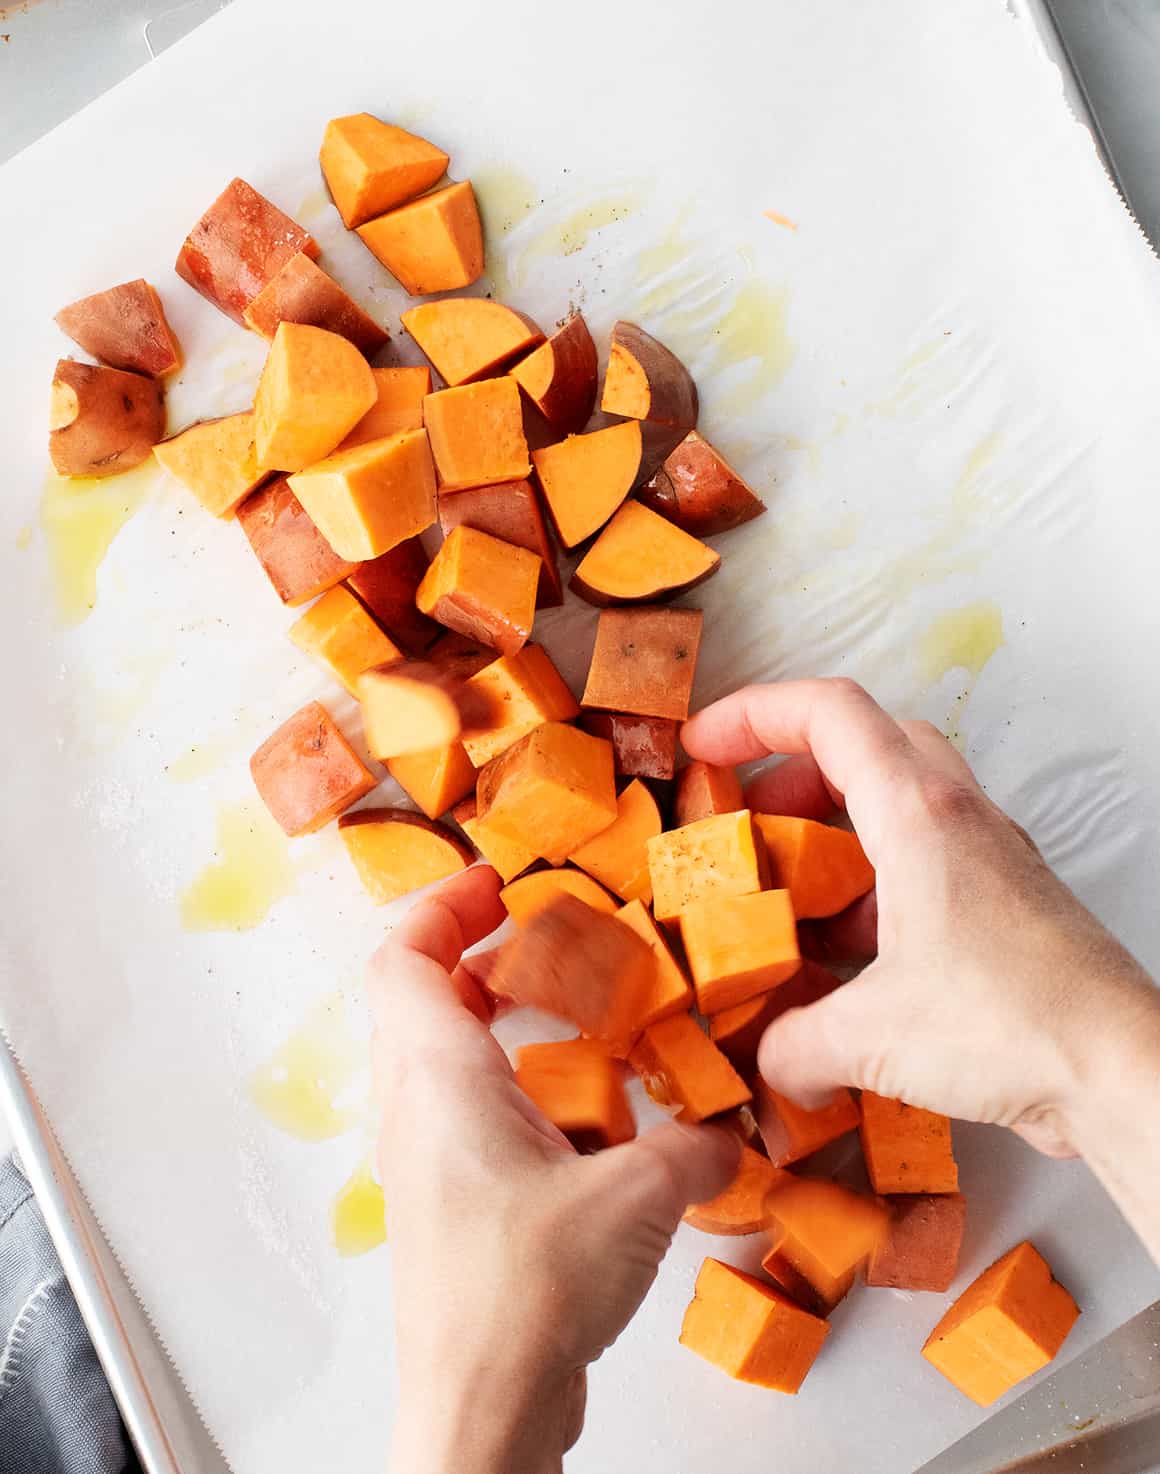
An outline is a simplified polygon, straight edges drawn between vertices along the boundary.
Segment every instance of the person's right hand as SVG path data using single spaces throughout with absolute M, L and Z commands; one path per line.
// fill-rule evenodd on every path
M 771 1085 L 804 1104 L 818 1104 L 837 1085 L 851 1085 L 964 1119 L 1007 1125 L 1049 1154 L 1083 1153 L 1160 1258 L 1160 1196 L 1150 1158 L 1160 1099 L 1160 995 L 1140 966 L 1049 869 L 1028 837 L 987 798 L 961 756 L 930 723 L 895 721 L 853 682 L 834 678 L 743 689 L 697 714 L 683 727 L 682 742 L 691 757 L 720 765 L 747 762 L 772 753 L 795 755 L 755 779 L 747 796 L 751 808 L 824 820 L 844 807 L 877 873 L 876 891 L 821 930 L 819 940 L 835 954 L 878 956 L 857 978 L 808 1008 L 792 1010 L 773 1023 L 762 1040 L 758 1066 Z

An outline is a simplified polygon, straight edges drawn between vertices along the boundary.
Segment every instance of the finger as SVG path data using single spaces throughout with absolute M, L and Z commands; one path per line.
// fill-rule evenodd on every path
M 736 1174 L 741 1147 L 734 1133 L 713 1126 L 688 1126 L 673 1121 L 653 1129 L 634 1141 L 609 1149 L 590 1159 L 595 1170 L 610 1179 L 613 1189 L 629 1206 L 634 1217 L 644 1213 L 673 1232 L 690 1203 L 709 1201 L 724 1189 Z
M 855 982 L 839 988 L 814 1004 L 788 1011 L 773 1022 L 763 1036 L 758 1049 L 758 1070 L 770 1087 L 808 1109 L 819 1109 L 827 1104 L 837 1086 L 864 1086 L 864 1065 L 875 1042 L 876 1017 L 866 1003 L 866 988 L 872 969 Z
M 496 1018 L 502 1000 L 488 988 L 487 981 L 498 959 L 501 948 L 492 948 L 463 958 L 452 974 L 452 982 L 464 1006 L 485 1024 L 490 1024 Z
M 968 763 L 954 747 L 947 736 L 930 722 L 907 720 L 899 723 L 900 728 L 918 751 L 931 765 L 947 776 L 975 786 L 977 781 Z
M 877 892 L 872 890 L 836 916 L 824 919 L 798 922 L 799 945 L 804 956 L 828 966 L 841 966 L 866 962 L 877 954 L 878 913 Z
M 414 907 L 392 931 L 384 945 L 384 949 L 400 949 L 428 957 L 450 972 L 460 960 L 464 951 L 480 942 L 498 928 L 508 914 L 499 895 L 500 881 L 497 873 L 489 866 L 479 864 L 456 876 Z
M 745 789 L 746 806 L 757 812 L 826 821 L 834 815 L 839 802 L 813 757 L 806 753 L 787 758 L 759 775 Z

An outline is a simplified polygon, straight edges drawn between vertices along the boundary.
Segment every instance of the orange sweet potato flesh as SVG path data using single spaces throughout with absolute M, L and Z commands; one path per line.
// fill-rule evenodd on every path
M 389 759 L 386 765 L 390 775 L 430 819 L 436 819 L 444 815 L 468 795 L 475 786 L 476 772 L 459 741 L 446 745 Z
M 524 646 L 532 632 L 540 573 L 540 559 L 528 550 L 514 547 L 473 528 L 461 526 L 454 529 L 438 551 L 415 595 L 418 608 L 449 628 L 494 647 L 504 655 L 513 655 Z
M 748 1103 L 752 1096 L 749 1088 L 690 1015 L 686 1013 L 666 1018 L 646 1027 L 629 1056 L 629 1062 L 641 1077 L 647 1091 L 659 1104 L 679 1106 L 678 1120 L 696 1123 Z
M 883 1194 L 902 1193 L 952 1193 L 958 1190 L 958 1171 L 953 1152 L 950 1121 L 945 1115 L 918 1108 L 863 1090 L 861 1097 L 861 1142 L 868 1173 L 875 1191 Z
M 648 944 L 654 954 L 655 970 L 652 988 L 642 1002 L 638 1023 L 642 1031 L 650 1025 L 678 1014 L 687 1014 L 694 1003 L 692 987 L 675 958 L 667 942 L 645 904 L 638 898 L 621 907 L 617 914 L 622 923 L 630 927 Z
M 765 1156 L 748 1146 L 743 1146 L 737 1172 L 728 1186 L 714 1200 L 690 1206 L 684 1214 L 684 1221 L 703 1232 L 724 1236 L 737 1236 L 760 1232 L 768 1222 L 766 1200 L 785 1174 L 772 1165 Z
M 888 1232 L 889 1212 L 879 1200 L 830 1182 L 798 1178 L 786 1172 L 766 1199 L 773 1248 L 762 1266 L 781 1283 L 820 1311 L 829 1312 L 850 1286 L 856 1273 Z
M 441 178 L 450 160 L 447 154 L 422 138 L 365 112 L 332 119 L 327 125 L 318 158 L 332 198 L 348 230 L 401 205 L 430 188 Z
M 64 359 L 57 363 L 51 388 L 49 451 L 54 470 L 61 476 L 102 478 L 122 473 L 145 461 L 165 434 L 165 408 L 162 388 L 156 380 L 110 368 Z
M 1017 1245 L 975 1280 L 944 1315 L 924 1345 L 923 1356 L 967 1396 L 981 1406 L 989 1406 L 1019 1382 L 1048 1364 L 1056 1356 L 1080 1312 L 1073 1298 L 1053 1276 L 1049 1266 L 1032 1244 L 1026 1241 Z
M 686 766 L 678 775 L 674 801 L 674 824 L 678 827 L 713 815 L 737 811 L 746 806 L 740 782 L 734 768 L 720 767 L 699 761 L 695 761 Z
M 339 450 L 344 450 L 408 430 L 418 430 L 423 426 L 422 407 L 424 398 L 431 392 L 431 374 L 427 366 L 394 366 L 372 369 L 378 397 L 375 403 L 340 444 Z
M 766 510 L 765 505 L 752 489 L 728 464 L 716 449 L 693 429 L 667 457 L 656 473 L 639 488 L 638 498 L 655 512 L 696 537 L 707 537 L 730 530 L 758 516 Z
M 685 907 L 680 914 L 680 929 L 700 1011 L 708 1016 L 778 987 L 797 972 L 801 965 L 794 918 L 788 892 L 781 889 L 740 895 L 714 895 Z
M 181 248 L 175 267 L 178 275 L 222 312 L 244 327 L 243 312 L 281 267 L 298 252 L 317 258 L 319 246 L 308 233 L 239 177 L 234 179 L 195 225 Z
M 264 571 L 282 602 L 292 607 L 306 603 L 355 572 L 357 565 L 337 556 L 294 495 L 285 476 L 280 476 L 247 497 L 237 508 L 237 519 Z
M 358 564 L 347 578 L 348 585 L 380 625 L 387 629 L 396 643 L 409 655 L 417 656 L 425 653 L 442 630 L 437 623 L 419 612 L 415 604 L 415 593 L 429 565 L 429 561 L 418 536 L 406 539 L 378 557 Z
M 543 341 L 544 335 L 530 318 L 516 310 L 485 298 L 449 298 L 416 306 L 400 314 L 402 323 L 448 386 L 452 387 L 486 377 L 502 369 L 516 357 Z
M 684 721 L 688 716 L 703 625 L 703 613 L 699 610 L 643 606 L 635 609 L 604 609 L 599 616 L 596 639 L 582 704 L 614 711 Z
M 268 340 L 273 340 L 279 323 L 284 321 L 320 327 L 343 337 L 366 355 L 374 353 L 388 341 L 389 334 L 376 322 L 305 252 L 300 252 L 284 264 L 245 309 L 243 319 L 246 326 Z
M 619 320 L 612 329 L 609 360 L 601 402 L 602 411 L 665 426 L 671 431 L 670 450 L 695 426 L 698 413 L 697 389 L 686 368 L 672 352 L 637 325 Z
M 375 787 L 377 780 L 365 767 L 321 703 L 311 702 L 294 714 L 259 747 L 250 760 L 250 771 L 257 791 L 277 823 L 291 837 L 317 831 Z
M 770 1286 L 732 1266 L 711 1258 L 705 1260 L 697 1277 L 695 1295 L 685 1313 L 679 1342 L 736 1380 L 792 1395 L 798 1392 L 829 1331 L 828 1323 L 809 1314 Z
M 775 1230 L 773 1244 L 762 1259 L 762 1269 L 787 1296 L 809 1313 L 821 1317 L 828 1316 L 845 1297 L 855 1282 L 858 1270 L 853 1267 L 838 1275 L 825 1269 L 815 1256 L 791 1235 Z
M 355 692 L 361 703 L 365 738 L 371 755 L 381 762 L 458 742 L 465 723 L 485 715 L 490 707 L 468 682 L 447 666 L 429 661 L 400 661 L 362 670 Z
M 808 1006 L 841 986 L 841 979 L 815 963 L 806 960 L 795 975 L 769 992 L 712 1015 L 709 1019 L 710 1036 L 743 1074 L 748 1074 L 754 1068 L 760 1039 L 771 1022 L 789 1009 Z
M 571 862 L 590 874 L 626 902 L 638 899 L 649 905 L 652 899 L 647 847 L 648 840 L 662 832 L 662 820 L 655 798 L 642 780 L 634 780 L 619 794 L 617 818 L 611 825 L 573 851 L 570 857 Z
M 365 808 L 340 817 L 338 829 L 365 890 L 377 904 L 385 904 L 422 887 L 456 874 L 474 861 L 474 854 L 457 836 L 443 826 L 409 810 L 388 808 Z
M 585 730 L 610 742 L 613 746 L 616 775 L 663 781 L 673 778 L 676 767 L 679 723 L 673 718 L 648 717 L 619 712 L 583 711 L 580 722 Z
M 455 805 L 451 812 L 453 817 L 479 852 L 484 861 L 492 866 L 506 885 L 536 862 L 538 857 L 533 849 L 508 839 L 478 817 L 478 805 L 473 794 Z
M 442 491 L 450 492 L 527 477 L 530 467 L 518 388 L 510 378 L 499 377 L 440 391 L 424 399 L 423 415 Z
M 462 740 L 472 762 L 481 767 L 545 721 L 568 721 L 577 715 L 579 709 L 571 692 L 544 649 L 540 645 L 528 644 L 515 654 L 494 660 L 469 678 L 470 693 L 478 699 L 479 710 L 463 731 Z
M 484 270 L 484 252 L 482 228 L 474 192 L 468 180 L 429 193 L 358 227 L 358 235 L 376 257 L 391 272 L 410 295 L 417 296 L 463 288 L 477 280 Z
M 687 907 L 699 901 L 752 894 L 764 889 L 766 877 L 764 854 L 757 839 L 749 810 L 714 816 L 668 832 L 648 841 L 655 914 L 659 921 L 676 921 Z
M 297 472 L 329 456 L 377 400 L 377 390 L 372 372 L 361 353 L 343 337 L 318 327 L 285 321 L 278 324 L 258 385 L 254 401 L 256 455 L 260 468 L 288 472 Z
M 227 518 L 233 515 L 239 504 L 267 478 L 257 467 L 252 413 L 247 412 L 196 423 L 184 431 L 154 446 L 153 453 L 159 464 L 191 491 L 205 509 L 215 516 Z
M 112 368 L 158 377 L 173 373 L 183 363 L 180 346 L 168 322 L 158 293 L 145 279 L 137 279 L 75 301 L 54 315 L 57 325 L 85 351 Z
M 424 430 L 408 431 L 333 454 L 290 477 L 290 485 L 336 553 L 353 561 L 375 559 L 405 540 L 415 537 L 435 522 L 436 509 L 434 469 Z
M 597 606 L 659 602 L 690 590 L 712 576 L 720 566 L 720 556 L 707 546 L 638 503 L 630 500 L 622 505 L 578 565 L 570 582 L 570 588 L 587 602 Z
M 532 403 L 557 434 L 572 434 L 582 430 L 591 416 L 595 401 L 597 382 L 597 354 L 593 340 L 582 315 L 575 312 L 551 337 L 512 367 L 509 372 Z
M 613 916 L 602 914 L 572 895 L 563 893 L 519 930 L 514 940 L 503 950 L 489 979 L 490 990 L 523 1006 L 537 1007 L 573 1023 L 586 1034 L 605 1040 L 620 1052 L 632 1046 L 641 1001 L 649 991 L 654 967 L 652 951 L 642 939 Z
M 469 526 L 538 555 L 542 561 L 537 596 L 537 608 L 558 607 L 563 603 L 563 591 L 555 548 L 535 489 L 527 478 L 452 492 L 439 491 L 439 520 L 445 536 L 459 525 Z
M 580 1038 L 558 1042 L 527 1045 L 517 1051 L 515 1081 L 579 1152 L 596 1151 L 631 1140 L 635 1135 L 635 1123 L 618 1069 L 602 1041 Z
M 949 1289 L 957 1270 L 965 1224 L 966 1200 L 960 1193 L 903 1195 L 887 1199 L 890 1215 L 888 1232 L 872 1252 L 865 1271 L 865 1282 L 869 1286 L 942 1293 Z
M 777 1166 L 786 1166 L 802 1160 L 849 1132 L 857 1129 L 860 1121 L 859 1105 L 848 1089 L 836 1089 L 829 1103 L 819 1109 L 807 1110 L 774 1090 L 759 1076 L 754 1085 L 757 1124 L 771 1161 Z
M 569 895 L 604 915 L 617 915 L 620 908 L 612 895 L 587 874 L 569 867 L 539 870 L 515 880 L 501 890 L 501 898 L 513 921 L 523 927 L 552 905 L 562 895 Z
M 769 859 L 772 884 L 790 889 L 798 919 L 827 917 L 842 911 L 874 886 L 874 871 L 856 836 L 851 832 L 803 818 L 766 815 L 756 815 L 755 819 L 765 844 Z
M 565 548 L 572 549 L 602 528 L 619 508 L 641 476 L 645 447 L 639 423 L 626 422 L 584 434 L 568 436 L 565 440 L 532 451 L 532 459 L 557 536 Z
M 332 673 L 352 696 L 359 697 L 360 678 L 365 670 L 403 661 L 403 654 L 390 638 L 377 624 L 348 588 L 338 585 L 321 596 L 288 630 L 289 637 L 300 649 L 320 662 Z

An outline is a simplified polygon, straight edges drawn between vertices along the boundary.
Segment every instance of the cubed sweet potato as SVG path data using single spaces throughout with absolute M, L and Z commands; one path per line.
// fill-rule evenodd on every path
M 346 339 L 324 329 L 296 323 L 284 322 L 278 324 L 257 388 L 254 405 L 256 454 L 260 468 L 295 473 L 330 455 L 378 399 L 374 377 L 363 355 Z
M 466 525 L 536 554 L 542 559 L 536 608 L 557 607 L 563 603 L 563 591 L 555 549 L 535 489 L 527 478 L 453 492 L 439 491 L 439 520 L 445 536 L 458 526 Z
M 435 477 L 425 431 L 415 429 L 335 453 L 290 477 L 291 487 L 336 553 L 353 561 L 375 559 L 434 524 L 436 513 Z
M 844 829 L 803 818 L 762 814 L 755 816 L 769 859 L 772 883 L 790 889 L 796 915 L 801 919 L 827 917 L 843 910 L 874 886 L 875 873 L 856 835 Z
M 360 695 L 359 679 L 364 672 L 403 661 L 403 653 L 378 625 L 349 589 L 340 584 L 323 594 L 288 630 L 289 638 L 303 651 L 318 661 L 356 698 Z
M 716 449 L 693 429 L 667 457 L 663 464 L 639 490 L 639 499 L 652 510 L 696 537 L 705 537 L 724 532 L 755 518 L 766 510 L 765 505 L 753 490 L 728 464 Z
M 713 575 L 720 566 L 720 556 L 703 543 L 635 501 L 627 501 L 619 508 L 578 565 L 568 586 L 583 599 L 596 606 L 661 602 L 692 589 Z
M 524 434 L 519 391 L 514 381 L 503 376 L 436 392 L 424 399 L 423 416 L 438 474 L 441 491 L 450 492 L 524 478 L 530 471 L 528 449 Z
M 400 314 L 402 323 L 448 386 L 452 387 L 483 378 L 502 369 L 517 356 L 543 341 L 544 335 L 531 319 L 514 309 L 486 298 L 450 298 L 418 305 Z
M 764 890 L 767 876 L 763 853 L 748 809 L 736 813 L 714 816 L 660 835 L 648 841 L 655 914 L 660 921 L 675 921 L 686 908 L 700 901 L 755 893 Z
M 537 916 L 555 903 L 561 895 L 569 895 L 602 914 L 617 915 L 620 908 L 610 893 L 584 872 L 566 866 L 539 870 L 519 878 L 504 887 L 501 896 L 508 913 L 517 925 L 526 926 Z
M 734 1379 L 792 1395 L 797 1393 L 825 1341 L 829 1328 L 825 1321 L 814 1317 L 774 1289 L 734 1267 L 708 1257 L 698 1273 L 694 1298 L 685 1312 L 679 1342 Z
M 647 905 L 651 903 L 652 893 L 649 871 L 647 841 L 662 832 L 662 819 L 655 799 L 645 783 L 638 779 L 629 784 L 619 795 L 617 817 L 612 824 L 572 852 L 570 861 L 597 879 L 626 902 L 639 899 Z
M 246 326 L 268 340 L 273 340 L 280 322 L 288 322 L 315 326 L 342 336 L 369 357 L 388 341 L 389 333 L 376 322 L 305 252 L 299 252 L 283 265 L 244 310 L 243 319 Z
M 700 1011 L 708 1016 L 775 988 L 797 972 L 801 964 L 793 912 L 788 890 L 768 890 L 744 895 L 714 895 L 685 907 L 680 914 L 680 929 Z
M 754 1084 L 754 1110 L 759 1131 L 771 1161 L 778 1166 L 788 1166 L 804 1159 L 858 1127 L 860 1120 L 860 1106 L 848 1089 L 837 1088 L 826 1105 L 815 1109 L 807 1109 L 775 1091 L 759 1075 Z
M 365 808 L 340 817 L 338 829 L 365 890 L 377 904 L 385 904 L 422 887 L 457 873 L 475 861 L 471 849 L 445 827 L 410 810 L 386 808 Z
M 441 629 L 440 635 L 427 652 L 431 661 L 446 667 L 466 681 L 496 661 L 497 657 L 494 648 L 455 631 Z
M 464 831 L 485 862 L 491 865 L 506 884 L 520 875 L 539 859 L 534 849 L 511 840 L 479 818 L 476 799 L 472 794 L 453 807 L 452 816 Z
M 251 758 L 250 770 L 257 791 L 278 824 L 291 837 L 316 831 L 374 788 L 376 780 L 355 753 L 323 705 L 313 701 L 294 714 L 261 745 Z
M 181 349 L 167 319 L 158 293 L 145 279 L 137 279 L 74 301 L 54 315 L 58 326 L 83 349 L 109 367 L 156 377 L 163 377 L 174 372 L 182 363 Z
M 154 446 L 153 455 L 166 470 L 191 491 L 204 508 L 216 517 L 231 517 L 240 503 L 267 478 L 257 467 L 252 412 L 245 412 L 195 424 L 186 430 Z
M 635 1134 L 635 1124 L 618 1067 L 601 1041 L 581 1038 L 525 1046 L 516 1053 L 515 1080 L 541 1111 L 580 1152 L 596 1151 L 631 1140 Z
M 746 806 L 740 782 L 733 767 L 717 767 L 697 760 L 687 765 L 678 775 L 674 800 L 674 822 L 677 827 L 714 815 L 738 811 Z
M 348 585 L 376 620 L 408 655 L 416 657 L 424 653 L 441 632 L 439 624 L 419 612 L 414 602 L 415 593 L 430 562 L 417 536 L 405 540 L 378 557 L 359 564 L 347 579 Z
M 772 1247 L 763 1261 L 763 1268 L 789 1295 L 814 1313 L 827 1315 L 846 1294 L 858 1271 L 888 1232 L 889 1212 L 879 1200 L 831 1182 L 799 1178 L 785 1172 L 766 1199 Z
M 404 661 L 363 669 L 355 693 L 361 701 L 365 737 L 372 756 L 382 761 L 445 746 L 459 741 L 465 720 L 479 717 L 490 710 L 489 704 L 467 681 L 446 666 L 427 661 Z
M 537 847 L 539 855 L 553 864 L 561 864 L 574 848 L 610 825 L 618 814 L 610 744 L 556 721 L 538 727 L 480 770 L 477 793 L 481 816 L 511 838 Z
M 580 724 L 587 731 L 612 743 L 616 775 L 663 781 L 672 779 L 676 768 L 679 723 L 673 718 L 648 717 L 619 712 L 583 711 Z
M 410 295 L 417 296 L 459 289 L 476 281 L 483 272 L 484 260 L 482 229 L 474 192 L 468 180 L 436 190 L 359 226 L 357 233 L 373 254 L 391 272 Z
M 614 324 L 601 403 L 603 411 L 666 427 L 672 431 L 671 450 L 695 426 L 698 412 L 698 398 L 695 385 L 686 368 L 670 350 L 634 323 L 619 321 Z
M 865 1281 L 868 1286 L 888 1287 L 910 1291 L 944 1292 L 948 1290 L 956 1274 L 965 1224 L 966 1200 L 960 1193 L 903 1195 L 886 1199 L 890 1213 L 889 1230 L 872 1252 L 865 1271 Z
M 406 754 L 390 759 L 386 764 L 389 774 L 428 817 L 434 819 L 441 817 L 467 796 L 475 786 L 476 772 L 460 742 L 455 741 L 445 745 L 421 752 Z
M 129 470 L 145 461 L 165 433 L 165 404 L 159 381 L 112 368 L 63 359 L 57 363 L 51 389 L 49 424 L 49 453 L 54 468 L 61 476 L 104 478 Z
M 579 709 L 570 690 L 541 645 L 529 644 L 513 655 L 494 660 L 469 678 L 468 685 L 480 701 L 483 714 L 481 719 L 466 726 L 462 736 L 464 746 L 474 765 L 481 767 L 545 721 L 568 721 L 577 715 Z
M 868 1173 L 875 1191 L 884 1194 L 911 1193 L 952 1193 L 958 1190 L 958 1171 L 953 1151 L 950 1120 L 945 1115 L 916 1107 L 864 1090 L 861 1096 L 861 1142 Z
M 600 612 L 594 649 L 582 702 L 586 706 L 681 721 L 688 717 L 704 618 L 701 610 L 645 607 L 630 609 L 605 609 Z
M 753 1070 L 761 1037 L 775 1019 L 792 1008 L 807 1007 L 841 986 L 841 979 L 817 964 L 806 960 L 796 974 L 769 992 L 714 1014 L 709 1019 L 710 1036 L 743 1074 L 749 1074 Z
M 418 608 L 449 628 L 493 646 L 506 656 L 516 653 L 529 640 L 534 620 L 541 561 L 533 552 L 512 546 L 466 525 L 455 528 L 440 547 L 415 595 Z
M 422 138 L 365 112 L 332 119 L 326 127 L 318 159 L 330 193 L 347 229 L 353 229 L 425 192 L 441 178 L 450 160 L 446 153 Z
M 237 508 L 237 519 L 264 571 L 282 602 L 292 607 L 302 605 L 354 573 L 358 565 L 338 557 L 290 489 L 288 477 L 280 476 L 247 497 Z
M 534 450 L 531 456 L 556 533 L 564 547 L 572 549 L 602 528 L 622 504 L 642 474 L 644 443 L 638 422 L 626 422 L 583 434 L 568 436 L 565 440 Z
M 582 314 L 573 313 L 552 336 L 508 370 L 526 395 L 557 434 L 577 433 L 583 429 L 591 415 L 595 401 L 597 382 L 597 352 Z
M 645 1027 L 629 1056 L 629 1062 L 640 1076 L 649 1094 L 660 1104 L 678 1107 L 678 1120 L 696 1123 L 748 1103 L 752 1096 L 749 1088 L 699 1026 L 690 1013 L 672 1015 Z
M 641 1011 L 638 1022 L 642 1031 L 652 1024 L 675 1015 L 688 1013 L 694 1002 L 692 987 L 647 907 L 641 900 L 636 899 L 621 907 L 617 914 L 622 923 L 630 927 L 649 945 L 654 955 L 655 971 L 652 988 L 641 1003 Z
M 392 366 L 372 369 L 378 396 L 376 402 L 340 444 L 339 449 L 344 451 L 403 431 L 423 428 L 422 406 L 424 398 L 431 392 L 431 373 L 427 366 Z

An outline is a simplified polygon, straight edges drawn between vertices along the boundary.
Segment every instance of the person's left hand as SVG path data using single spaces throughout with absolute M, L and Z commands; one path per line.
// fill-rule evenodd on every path
M 645 1297 L 687 1205 L 715 1197 L 736 1170 L 738 1143 L 723 1129 L 666 1124 L 623 1146 L 581 1157 L 520 1090 L 502 1049 L 487 1027 L 490 1010 L 480 964 L 461 956 L 500 925 L 505 916 L 495 871 L 481 865 L 452 880 L 413 909 L 382 946 L 371 963 L 369 990 L 375 1018 L 374 1062 L 381 1114 L 380 1161 L 392 1256 L 401 1407 L 393 1448 L 393 1474 L 535 1474 L 556 1469 L 583 1426 L 586 1367 L 611 1345 Z

